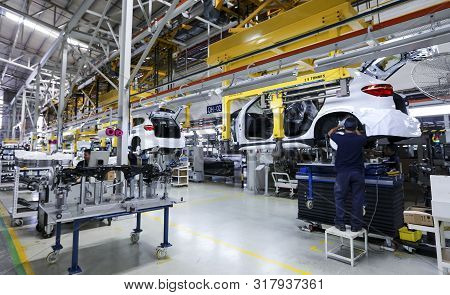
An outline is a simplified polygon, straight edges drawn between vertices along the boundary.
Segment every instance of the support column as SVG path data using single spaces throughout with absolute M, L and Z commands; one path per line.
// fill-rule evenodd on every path
M 16 139 L 15 125 L 16 125 L 17 116 L 16 111 L 17 113 L 17 106 L 16 104 L 17 100 L 15 99 L 13 104 L 12 105 L 12 121 L 10 131 L 11 132 L 9 138 Z
M 22 95 L 22 99 L 21 114 L 19 139 L 19 143 L 22 143 L 24 138 L 25 132 L 26 119 L 25 115 L 26 107 L 26 92 L 24 88 Z
M 12 135 L 12 131 L 14 124 L 15 126 L 16 118 L 15 120 L 16 114 L 16 105 L 15 100 L 14 102 L 11 106 L 12 112 L 11 111 L 11 116 L 9 120 L 7 136 L 7 138 L 13 138 Z
M 41 101 L 40 92 L 40 85 L 41 71 L 41 67 L 39 63 L 38 68 L 35 83 L 35 97 L 34 112 L 34 116 L 33 120 L 35 128 L 34 127 L 34 131 L 37 131 L 37 124 L 40 113 L 40 99 Z
M 131 56 L 132 25 L 133 17 L 133 1 L 122 0 L 122 15 L 119 39 L 120 47 L 120 57 L 119 80 L 119 90 L 118 113 L 118 123 L 119 127 L 123 132 L 123 136 L 120 137 L 118 142 L 117 163 L 119 165 L 128 164 L 128 149 L 129 127 L 129 88 L 127 84 L 130 78 Z
M 232 99 L 231 101 L 230 97 L 224 96 L 222 99 L 222 117 L 223 115 L 222 122 L 222 140 L 230 140 L 231 138 L 231 105 Z
M 97 76 L 96 81 L 96 98 L 95 103 L 96 113 L 98 113 L 99 103 L 99 88 L 100 86 L 99 79 Z
M 190 110 L 191 106 L 191 103 L 189 103 L 186 105 L 185 112 L 185 121 L 183 125 L 183 128 L 190 128 L 191 126 L 191 114 Z
M 63 114 L 65 106 L 65 97 L 66 91 L 65 84 L 66 80 L 67 60 L 67 55 L 68 51 L 66 41 L 65 39 L 62 43 L 62 57 L 61 66 L 60 87 L 59 100 L 58 104 L 57 123 L 57 148 L 58 150 L 62 149 L 63 137 L 63 130 L 62 132 L 63 124 Z

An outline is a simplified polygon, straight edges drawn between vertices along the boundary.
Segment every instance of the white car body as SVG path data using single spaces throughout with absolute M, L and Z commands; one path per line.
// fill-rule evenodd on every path
M 287 136 L 282 139 L 282 144 L 285 149 L 308 147 L 312 145 L 309 142 L 315 138 L 316 125 L 320 119 L 335 113 L 344 113 L 355 116 L 364 126 L 367 137 L 395 137 L 408 138 L 421 136 L 420 125 L 418 120 L 399 110 L 396 107 L 393 96 L 378 97 L 366 93 L 361 90 L 364 86 L 386 84 L 386 82 L 372 77 L 355 70 L 349 70 L 351 74 L 352 78 L 349 83 L 349 95 L 338 97 L 337 95 L 325 98 L 323 104 L 315 116 L 308 130 L 300 136 L 295 136 L 291 137 Z M 251 139 L 246 138 L 246 115 L 249 109 L 260 98 L 256 97 L 248 102 L 239 113 L 234 123 L 234 141 L 239 144 L 241 150 L 267 149 L 271 149 L 275 148 L 275 141 L 272 134 L 271 138 L 259 140 Z M 333 93 L 326 91 L 327 95 Z
M 185 138 L 181 131 L 181 126 L 176 120 L 178 113 L 174 113 L 172 112 L 159 110 L 159 111 L 154 112 L 150 115 L 141 115 L 133 117 L 133 124 L 129 141 L 129 145 L 135 151 L 135 143 L 139 141 L 140 150 L 144 151 L 147 150 L 152 150 L 157 151 L 161 149 L 172 150 L 181 149 L 185 147 Z M 168 127 L 164 130 L 157 128 L 163 128 Z

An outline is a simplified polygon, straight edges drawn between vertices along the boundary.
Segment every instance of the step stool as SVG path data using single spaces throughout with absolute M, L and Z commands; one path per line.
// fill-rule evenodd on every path
M 364 255 L 368 256 L 368 241 L 367 230 L 363 229 L 357 232 L 352 232 L 349 228 L 344 232 L 333 226 L 325 230 L 325 252 L 327 260 L 328 257 L 333 258 L 337 260 L 350 263 L 353 268 L 354 262 L 360 258 Z M 328 251 L 328 235 L 332 235 L 340 237 L 340 244 Z M 364 249 L 358 248 L 354 246 L 354 239 L 359 237 L 364 237 Z M 344 238 L 349 240 L 349 246 L 344 244 Z

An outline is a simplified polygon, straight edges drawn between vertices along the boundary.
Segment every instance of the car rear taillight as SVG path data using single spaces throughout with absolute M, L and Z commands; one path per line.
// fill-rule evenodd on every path
M 154 126 L 152 125 L 145 125 L 143 128 L 147 131 L 153 131 L 154 130 Z
M 392 85 L 388 84 L 373 84 L 375 85 L 370 85 L 366 86 L 361 89 L 363 92 L 374 96 L 381 97 L 386 97 L 393 96 L 393 92 L 394 93 Z

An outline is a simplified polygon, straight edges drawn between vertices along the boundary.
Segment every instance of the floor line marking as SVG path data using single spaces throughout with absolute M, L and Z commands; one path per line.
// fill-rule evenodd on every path
M 178 207 L 185 207 L 187 206 L 200 204 L 217 202 L 222 201 L 224 201 L 232 199 L 237 199 L 242 197 L 239 196 L 221 196 L 217 197 L 200 199 L 178 203 L 175 205 Z
M 18 257 L 20 262 L 24 269 L 26 274 L 31 275 L 35 274 L 34 273 L 28 259 L 23 247 L 18 238 L 14 229 L 7 225 L 6 219 L 5 218 L 8 214 L 8 213 L 2 203 L 0 201 L 0 217 L 1 217 L 9 235 L 11 238 L 14 247 L 17 252 Z
M 297 274 L 305 275 L 309 275 L 312 273 L 297 268 L 291 265 L 269 258 L 257 253 L 234 245 L 230 243 L 208 235 L 201 233 L 195 231 L 189 228 L 182 225 L 170 222 L 170 227 L 176 228 L 176 229 L 184 231 L 196 236 L 209 240 L 215 243 L 235 250 L 241 253 L 265 262 L 293 272 Z M 155 221 L 162 223 L 161 218 L 157 216 L 153 216 L 146 214 L 146 216 Z

